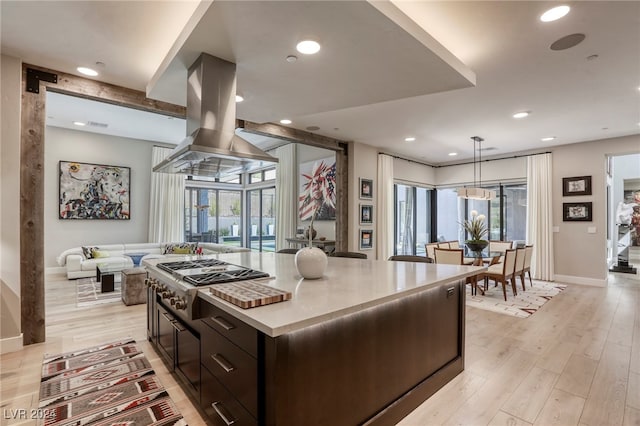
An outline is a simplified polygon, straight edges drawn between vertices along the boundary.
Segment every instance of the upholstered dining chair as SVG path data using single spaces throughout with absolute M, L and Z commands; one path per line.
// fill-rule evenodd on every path
M 442 242 L 438 242 L 437 245 L 438 248 L 450 249 L 450 242 L 448 241 L 444 241 Z
M 433 259 L 429 258 L 425 256 L 403 255 L 393 255 L 388 258 L 389 261 L 402 261 L 413 262 L 430 263 L 434 263 Z
M 366 259 L 368 258 L 366 254 L 355 252 L 334 252 L 330 254 L 329 253 L 329 257 L 336 257 L 351 258 Z
M 516 259 L 514 271 L 514 283 L 517 277 L 519 277 L 521 281 L 522 285 L 523 291 L 526 291 L 525 283 L 524 270 L 525 261 L 526 253 L 526 248 L 516 248 Z
M 443 264 L 464 265 L 464 258 L 463 249 L 452 249 L 440 248 L 438 247 L 434 249 L 435 257 L 435 263 L 439 264 Z M 476 295 L 478 286 L 477 283 L 480 276 L 480 278 L 484 275 L 480 274 L 467 278 L 466 283 L 471 285 L 471 291 L 472 295 Z
M 505 250 L 504 260 L 502 263 L 498 263 L 490 266 L 484 274 L 485 279 L 492 279 L 502 284 L 503 293 L 505 302 L 507 300 L 506 287 L 507 282 L 511 281 L 512 290 L 515 297 L 517 293 L 514 274 L 516 259 L 516 250 L 512 249 Z
M 504 253 L 508 249 L 512 249 L 513 243 L 512 241 L 490 240 L 489 243 L 489 252 L 499 252 Z M 500 258 L 493 260 L 491 264 L 502 263 L 504 259 L 504 256 L 500 256 Z
M 284 248 L 279 250 L 278 249 L 277 253 L 294 254 L 295 254 L 300 250 L 297 248 Z
M 432 243 L 429 243 L 425 244 L 425 248 L 426 254 L 427 257 L 435 260 L 434 248 L 438 247 L 438 243 L 436 242 Z
M 530 285 L 532 288 L 532 282 L 530 270 L 531 266 L 531 261 L 533 253 L 533 245 L 526 245 L 525 248 L 526 252 L 525 259 L 525 264 L 523 270 L 523 277 L 525 272 L 527 273 L 530 281 Z
M 457 241 L 449 241 L 449 248 L 452 249 L 459 249 L 460 247 L 459 241 L 455 240 Z

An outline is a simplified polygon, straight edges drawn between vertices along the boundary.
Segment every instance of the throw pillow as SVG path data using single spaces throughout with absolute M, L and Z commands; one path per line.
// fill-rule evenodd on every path
M 92 251 L 93 258 L 105 258 L 110 257 L 110 253 L 106 251 L 97 250 L 97 249 Z
M 176 243 L 174 244 L 168 244 L 165 246 L 162 254 L 195 254 L 197 249 L 197 243 Z
M 93 252 L 96 250 L 99 250 L 99 247 L 95 246 L 94 247 L 90 246 L 82 246 L 82 252 L 86 259 L 90 259 L 94 258 Z

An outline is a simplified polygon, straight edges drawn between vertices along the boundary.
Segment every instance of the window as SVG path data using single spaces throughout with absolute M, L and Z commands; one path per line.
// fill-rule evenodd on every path
M 395 184 L 395 191 L 396 206 L 395 217 L 395 243 L 394 254 L 419 255 L 425 255 L 425 244 L 431 240 L 431 196 L 432 190 L 400 184 Z
M 488 188 L 496 191 L 496 198 L 489 201 L 458 198 L 455 190 L 448 188 L 437 190 L 437 232 L 438 236 L 437 241 L 444 241 L 457 240 L 462 242 L 467 238 L 460 225 L 463 220 L 469 218 L 471 210 L 475 210 L 480 214 L 484 214 L 489 232 L 486 239 L 493 240 L 526 240 L 526 184 L 516 184 L 500 185 Z
M 211 189 L 207 188 L 187 188 L 185 206 L 185 241 L 210 242 L 236 246 L 242 245 L 240 229 L 242 221 L 241 210 L 242 191 L 238 191 Z
M 247 235 L 249 236 L 249 246 L 252 250 L 273 252 L 275 249 L 275 187 L 251 190 L 247 192 L 249 218 L 248 223 Z

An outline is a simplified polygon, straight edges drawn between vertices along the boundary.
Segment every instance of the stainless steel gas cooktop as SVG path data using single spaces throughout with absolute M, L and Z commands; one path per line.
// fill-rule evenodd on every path
M 253 279 L 269 277 L 269 274 L 259 271 L 215 259 L 198 259 L 194 260 L 158 263 L 157 267 L 172 274 L 176 278 L 184 280 L 187 283 L 196 286 L 201 286 Z

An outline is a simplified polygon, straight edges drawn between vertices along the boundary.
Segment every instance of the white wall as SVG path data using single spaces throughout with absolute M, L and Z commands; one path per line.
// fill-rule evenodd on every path
M 497 160 L 483 161 L 481 170 L 483 184 L 505 182 L 526 179 L 527 160 L 525 156 L 518 158 L 509 158 Z M 438 186 L 455 186 L 467 184 L 473 184 L 474 176 L 473 164 L 464 164 L 460 165 L 443 166 L 436 169 L 436 182 Z
M 139 243 L 148 241 L 148 228 L 152 142 L 46 126 L 45 138 L 45 267 L 57 267 L 56 256 L 66 249 L 79 246 L 121 243 Z M 130 220 L 59 220 L 58 181 L 59 161 L 72 161 L 130 167 Z
M 22 64 L 18 59 L 2 55 L 0 59 L 1 70 L 0 75 L 1 110 L 0 121 L 1 132 L 0 155 L 0 354 L 22 348 L 20 300 L 20 221 L 19 217 L 20 195 L 20 116 L 21 102 L 20 85 Z
M 606 219 L 607 206 L 606 197 L 606 155 L 620 155 L 640 152 L 640 135 L 586 142 L 553 148 L 553 221 L 560 231 L 554 234 L 555 268 L 556 280 L 560 281 L 598 285 L 605 285 L 608 272 L 607 258 Z M 562 177 L 592 176 L 592 196 L 562 197 Z M 593 202 L 593 222 L 563 222 L 563 202 Z M 591 227 L 595 227 L 595 233 L 587 232 Z
M 369 259 L 375 259 L 376 255 L 377 235 L 375 231 L 377 226 L 376 219 L 379 215 L 376 205 L 377 181 L 377 165 L 378 149 L 361 143 L 351 142 L 348 148 L 349 179 L 348 186 L 348 227 L 349 231 L 348 246 L 348 251 L 360 252 L 366 254 Z M 359 207 L 360 203 L 373 204 L 374 212 L 374 224 L 360 227 L 359 220 Z M 373 199 L 360 200 L 359 195 L 359 178 L 371 179 L 373 182 Z M 359 238 L 361 229 L 374 229 L 373 248 L 365 250 L 359 250 Z
M 401 181 L 407 184 L 414 184 L 417 186 L 435 186 L 436 182 L 436 168 L 424 165 L 414 162 L 398 158 L 394 158 L 393 162 L 394 172 L 394 180 Z

